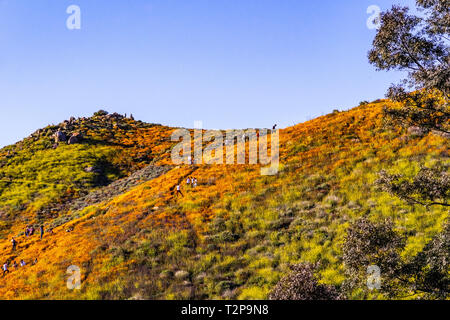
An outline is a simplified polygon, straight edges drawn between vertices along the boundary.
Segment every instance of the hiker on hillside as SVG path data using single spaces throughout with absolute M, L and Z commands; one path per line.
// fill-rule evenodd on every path
M 5 262 L 2 268 L 3 270 L 3 276 L 7 273 L 9 273 L 8 267 L 8 263 L 6 262 Z
M 33 265 L 37 264 L 38 261 L 36 257 L 32 264 Z
M 42 240 L 44 233 L 44 226 L 42 225 L 40 225 L 39 229 L 40 227 L 40 239 Z
M 17 242 L 14 238 L 14 236 L 11 240 L 12 246 L 12 251 L 15 251 L 16 249 Z
M 22 259 L 20 262 L 20 266 L 23 267 L 26 265 L 25 261 Z
M 194 188 L 197 187 L 197 178 L 192 178 L 192 185 Z
M 190 185 L 191 181 L 192 180 L 188 177 L 186 181 L 186 184 L 189 185 Z
M 27 237 L 30 236 L 34 233 L 34 228 L 31 226 L 27 226 L 25 233 L 25 234 Z
M 176 194 L 177 198 L 179 193 L 182 197 L 183 195 L 181 191 L 180 185 L 177 185 L 176 188 Z
M 13 266 L 17 271 L 18 265 L 16 262 L 17 261 L 13 261 Z

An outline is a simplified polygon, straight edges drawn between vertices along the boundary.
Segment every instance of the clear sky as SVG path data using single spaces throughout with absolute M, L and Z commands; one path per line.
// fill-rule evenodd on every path
M 98 109 L 131 114 L 142 121 L 193 128 L 195 120 L 202 120 L 205 128 L 230 128 L 271 127 L 274 123 L 286 127 L 338 109 L 349 109 L 363 100 L 372 100 L 383 97 L 388 86 L 399 79 L 400 74 L 377 72 L 367 61 L 367 54 L 376 31 L 366 26 L 368 17 L 367 9 L 371 4 L 387 10 L 394 3 L 412 5 L 413 0 L 323 0 L 319 1 L 287 0 L 51 0 L 0 0 L 0 146 L 11 144 L 25 137 L 37 129 L 76 116 L 89 116 Z M 66 26 L 68 6 L 75 4 L 81 8 L 81 30 L 69 30 Z

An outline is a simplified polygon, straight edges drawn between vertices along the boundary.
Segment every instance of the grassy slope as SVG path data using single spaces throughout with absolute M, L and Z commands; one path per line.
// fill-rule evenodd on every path
M 329 115 L 280 131 L 281 172 L 276 176 L 261 176 L 256 165 L 214 165 L 174 167 L 165 174 L 136 186 L 120 195 L 77 212 L 67 211 L 64 203 L 88 191 L 100 188 L 97 177 L 87 175 L 82 168 L 97 163 L 107 164 L 109 181 L 125 176 L 149 163 L 157 165 L 170 164 L 170 127 L 150 126 L 127 119 L 120 120 L 112 130 L 102 130 L 104 119 L 85 120 L 87 143 L 73 146 L 62 146 L 55 150 L 40 146 L 45 137 L 1 150 L 0 157 L 13 148 L 17 154 L 0 168 L 0 174 L 18 182 L 4 186 L 0 195 L 0 209 L 3 213 L 0 250 L 3 260 L 13 259 L 31 261 L 38 257 L 38 263 L 7 274 L 0 284 L 0 297 L 13 299 L 38 298 L 126 299 L 131 298 L 263 298 L 288 269 L 288 264 L 303 261 L 320 262 L 321 281 L 338 285 L 345 279 L 341 257 L 341 245 L 348 223 L 362 215 L 376 219 L 392 218 L 409 241 L 404 256 L 413 255 L 438 231 L 448 212 L 436 207 L 428 211 L 421 207 L 410 206 L 373 188 L 376 173 L 383 168 L 412 175 L 418 168 L 415 159 L 429 164 L 437 159 L 445 160 L 446 141 L 438 136 L 411 137 L 400 130 L 394 132 L 383 129 L 381 111 L 384 101 Z M 43 239 L 18 237 L 19 247 L 17 253 L 11 253 L 9 239 L 22 231 L 25 225 L 38 220 L 56 226 L 54 235 L 46 235 Z M 73 263 L 82 269 L 82 290 L 72 292 L 66 288 L 66 268 Z M 200 185 L 194 190 L 183 186 L 184 198 L 175 198 L 172 193 L 173 187 L 189 175 L 196 175 Z M 64 185 L 57 191 L 38 185 L 55 183 Z M 41 209 L 54 207 L 55 202 L 61 203 L 56 212 Z M 360 292 L 354 292 L 353 298 L 365 298 Z M 30 169 L 38 173 L 30 176 Z

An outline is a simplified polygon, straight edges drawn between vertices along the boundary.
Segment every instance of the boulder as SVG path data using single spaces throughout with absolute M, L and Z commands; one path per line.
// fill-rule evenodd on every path
M 86 167 L 84 170 L 85 172 L 90 173 L 95 173 L 99 174 L 102 173 L 102 169 L 94 166 L 90 167 Z
M 234 290 L 227 289 L 223 292 L 222 297 L 223 298 L 228 300 L 233 299 L 236 297 L 236 291 Z
M 197 281 L 203 281 L 204 279 L 205 277 L 206 279 L 207 274 L 205 272 L 203 272 L 199 274 L 195 277 L 196 282 Z
M 189 272 L 182 270 L 180 270 L 175 273 L 175 278 L 182 280 L 184 280 L 188 278 L 190 274 L 189 273 Z
M 55 143 L 62 142 L 63 142 L 67 141 L 67 137 L 66 137 L 65 133 L 59 130 L 54 134 L 55 142 Z
M 128 300 L 132 300 L 137 301 L 142 300 L 146 300 L 142 294 L 140 293 L 136 293 L 136 294 L 129 298 Z
M 72 127 L 72 122 L 67 120 L 66 120 L 59 126 L 63 129 L 66 130 L 70 130 Z
M 173 272 L 169 270 L 165 270 L 161 272 L 159 276 L 162 279 L 169 279 L 173 277 Z
M 69 145 L 74 144 L 81 143 L 83 139 L 83 137 L 81 133 L 75 133 L 69 138 L 68 143 Z

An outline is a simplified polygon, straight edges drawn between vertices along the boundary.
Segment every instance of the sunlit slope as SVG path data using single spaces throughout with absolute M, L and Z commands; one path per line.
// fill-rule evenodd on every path
M 0 150 L 0 214 L 1 218 L 0 235 L 6 236 L 5 232 L 8 232 L 17 225 L 16 217 L 29 223 L 47 221 L 60 215 L 70 201 L 119 179 L 125 177 L 149 164 L 167 161 L 167 152 L 173 144 L 170 140 L 171 128 L 135 121 L 117 114 L 111 115 L 97 115 L 90 118 L 72 119 L 57 125 L 51 125 L 39 130 L 20 142 Z M 83 138 L 77 143 L 67 144 L 71 136 L 81 134 Z M 66 138 L 56 145 L 54 136 L 57 132 L 62 132 Z
M 409 241 L 404 255 L 410 255 L 418 250 L 437 232 L 448 212 L 438 208 L 412 207 L 376 189 L 373 184 L 380 169 L 411 175 L 418 170 L 416 159 L 428 164 L 438 160 L 448 161 L 448 145 L 445 139 L 436 135 L 413 135 L 403 130 L 387 130 L 383 125 L 382 106 L 388 102 L 381 101 L 344 112 L 337 112 L 280 131 L 280 170 L 276 176 L 261 176 L 259 165 L 172 165 L 170 159 L 172 128 L 142 124 L 130 119 L 120 119 L 121 125 L 105 131 L 88 129 L 83 134 L 91 139 L 85 144 L 60 146 L 56 149 L 40 148 L 40 140 L 15 146 L 16 154 L 33 153 L 23 160 L 4 164 L 1 171 L 30 182 L 19 185 L 26 193 L 21 193 L 8 185 L 0 195 L 3 229 L 0 253 L 4 261 L 24 260 L 29 264 L 5 275 L 0 285 L 0 297 L 11 299 L 35 298 L 44 299 L 79 299 L 266 298 L 269 291 L 288 270 L 288 264 L 303 261 L 320 262 L 320 274 L 322 281 L 339 285 L 344 280 L 341 246 L 347 224 L 362 215 L 375 219 L 392 218 Z M 95 176 L 79 179 L 71 177 L 64 186 L 75 190 L 67 197 L 65 192 L 52 195 L 41 183 L 61 182 L 69 175 L 86 174 L 85 167 L 95 166 L 99 154 L 110 169 L 106 181 L 95 183 Z M 42 241 L 37 234 L 31 237 L 17 236 L 18 250 L 11 252 L 10 237 L 20 235 L 26 225 L 38 221 L 54 227 L 53 235 L 45 234 Z M 114 181 L 118 185 L 128 185 L 131 175 L 150 164 L 165 170 L 149 170 L 144 179 L 130 179 L 134 182 L 117 193 L 103 191 Z M 76 264 L 82 270 L 82 290 L 68 290 L 66 268 Z M 30 161 L 39 163 L 36 168 L 58 167 L 59 175 L 29 176 L 26 169 Z M 96 198 L 86 206 L 74 206 L 74 198 L 90 196 L 94 192 L 110 195 Z M 195 176 L 200 183 L 196 189 L 184 184 L 187 176 Z M 183 196 L 176 196 L 173 191 L 176 184 L 181 184 Z M 77 165 L 71 165 L 71 159 L 76 159 Z M 103 121 L 95 117 L 87 121 Z M 39 262 L 30 265 L 36 257 Z

